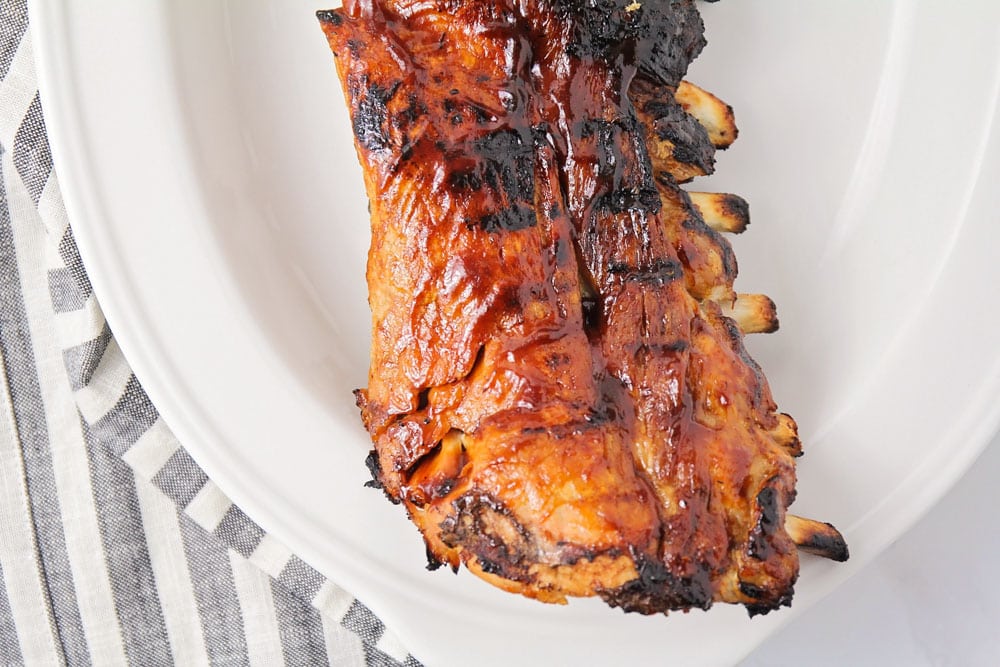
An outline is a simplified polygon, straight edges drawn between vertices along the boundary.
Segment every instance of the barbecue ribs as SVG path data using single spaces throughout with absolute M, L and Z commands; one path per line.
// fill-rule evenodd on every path
M 401 503 L 424 536 L 432 566 L 461 564 L 498 587 L 551 603 L 593 594 L 628 611 L 651 613 L 710 606 L 715 601 L 745 604 L 752 615 L 789 604 L 798 569 L 797 544 L 831 557 L 846 559 L 846 545 L 832 526 L 785 515 L 795 495 L 794 457 L 800 453 L 795 422 L 777 411 L 765 378 L 743 347 L 742 333 L 776 329 L 773 305 L 765 296 L 735 294 L 736 261 L 720 231 L 741 232 L 747 222 L 746 203 L 733 195 L 685 193 L 677 184 L 712 171 L 714 151 L 736 139 L 731 108 L 681 77 L 705 44 L 701 19 L 692 0 L 347 0 L 343 9 L 319 12 L 345 92 L 370 204 L 372 237 L 367 272 L 373 331 L 369 386 L 355 395 L 374 445 L 368 466 L 390 500 Z

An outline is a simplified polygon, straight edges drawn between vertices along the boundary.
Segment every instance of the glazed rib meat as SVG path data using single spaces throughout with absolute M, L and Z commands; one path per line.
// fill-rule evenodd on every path
M 798 570 L 797 542 L 829 556 L 847 557 L 841 536 L 827 525 L 796 518 L 792 536 L 786 528 L 786 509 L 793 499 L 799 444 L 793 419 L 778 413 L 762 371 L 743 348 L 742 333 L 776 329 L 773 304 L 764 296 L 735 294 L 736 261 L 721 232 L 743 230 L 747 204 L 733 195 L 687 193 L 677 184 L 712 171 L 714 152 L 736 139 L 729 107 L 681 78 L 704 45 L 702 21 L 692 0 L 566 0 L 347 0 L 343 9 L 319 13 L 343 84 L 370 203 L 372 237 L 367 272 L 373 328 L 369 385 L 355 394 L 374 447 L 368 466 L 389 499 L 401 503 L 424 537 L 432 564 L 460 565 L 503 589 L 551 602 L 595 594 L 626 610 L 650 613 L 710 606 L 715 600 L 743 604 L 754 614 L 789 603 Z

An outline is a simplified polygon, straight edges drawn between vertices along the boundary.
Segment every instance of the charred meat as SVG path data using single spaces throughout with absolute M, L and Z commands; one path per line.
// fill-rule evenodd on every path
M 345 92 L 371 207 L 372 237 L 367 272 L 373 328 L 369 385 L 355 395 L 375 447 L 369 466 L 388 498 L 402 504 L 423 535 L 432 562 L 465 567 L 498 587 L 551 603 L 593 594 L 624 610 L 651 613 L 739 602 L 755 615 L 789 603 L 798 570 L 797 542 L 832 557 L 846 558 L 846 546 L 834 528 L 786 514 L 795 494 L 795 458 L 801 451 L 793 418 L 778 412 L 765 378 L 743 346 L 743 334 L 776 329 L 774 305 L 766 296 L 735 293 L 736 261 L 723 233 L 741 232 L 749 221 L 746 202 L 733 195 L 687 192 L 678 185 L 713 170 L 715 152 L 737 138 L 731 108 L 681 77 L 705 44 L 702 21 L 692 0 L 534 0 L 347 0 L 343 9 L 319 12 Z

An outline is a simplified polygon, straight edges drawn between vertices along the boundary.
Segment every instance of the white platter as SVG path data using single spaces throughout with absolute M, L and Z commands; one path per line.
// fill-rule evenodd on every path
M 844 566 L 805 558 L 793 609 L 751 620 L 737 607 L 661 618 L 627 616 L 588 600 L 554 608 L 504 594 L 469 576 L 425 572 L 422 542 L 399 509 L 364 487 L 366 442 L 349 391 L 366 382 L 368 318 L 363 277 L 368 221 L 350 131 L 329 52 L 311 14 L 324 3 L 271 0 L 215 0 L 202 2 L 33 0 L 30 10 L 46 115 L 60 180 L 85 262 L 116 337 L 163 416 L 209 475 L 261 525 L 377 611 L 417 656 L 432 665 L 733 663 L 782 625 L 838 585 L 913 523 L 975 459 L 1000 421 L 1000 355 L 994 269 L 999 265 L 1000 143 L 995 126 L 1000 75 L 1000 3 L 919 1 L 731 2 L 703 6 L 710 42 L 691 77 L 735 106 L 742 136 L 700 188 L 738 192 L 750 200 L 755 222 L 734 244 L 743 269 L 737 288 L 768 293 L 779 305 L 781 332 L 749 341 L 783 409 L 797 416 L 805 444 L 796 512 L 834 522 L 848 537 L 853 559 Z

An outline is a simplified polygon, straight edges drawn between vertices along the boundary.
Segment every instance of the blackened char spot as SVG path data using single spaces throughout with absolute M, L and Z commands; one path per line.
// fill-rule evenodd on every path
M 588 423 L 596 425 L 600 425 L 612 422 L 618 419 L 618 413 L 612 404 L 604 403 L 593 407 L 584 414 L 584 420 Z
M 623 157 L 623 147 L 627 142 L 625 137 L 637 137 L 640 130 L 638 121 L 632 114 L 612 121 L 598 118 L 586 119 L 578 124 L 576 131 L 581 139 L 589 139 L 593 141 L 595 157 L 599 175 L 604 176 L 613 176 Z
M 601 59 L 610 59 L 631 46 L 631 42 L 652 32 L 652 26 L 644 20 L 646 12 L 626 9 L 634 4 L 629 0 L 558 0 L 555 4 L 556 11 L 563 17 L 572 15 L 573 34 L 567 48 L 569 54 L 578 57 L 591 57 Z
M 429 571 L 434 571 L 440 568 L 444 563 L 436 557 L 434 553 L 431 550 L 429 546 L 426 546 L 425 549 L 427 561 L 426 569 Z
M 474 167 L 459 174 L 457 185 L 470 188 L 487 188 L 495 208 L 485 213 L 478 222 L 483 230 L 491 233 L 514 231 L 534 226 L 538 223 L 534 205 L 534 164 L 533 139 L 529 131 L 522 132 L 506 128 L 488 134 L 473 141 L 470 152 L 476 159 Z
M 491 233 L 515 231 L 535 226 L 537 222 L 535 210 L 526 206 L 515 204 L 506 209 L 485 215 L 479 220 L 479 226 L 485 231 Z
M 712 592 L 709 572 L 706 567 L 699 568 L 693 576 L 677 577 L 661 563 L 644 555 L 633 556 L 637 565 L 638 577 L 616 589 L 601 591 L 600 595 L 609 605 L 622 608 L 626 612 L 633 612 L 647 615 L 659 613 L 672 609 L 709 608 L 712 603 Z
M 482 180 L 478 173 L 474 170 L 455 170 L 450 173 L 449 178 L 449 185 L 456 190 L 477 191 L 483 186 Z
M 679 108 L 676 102 L 666 102 L 662 100 L 653 98 L 655 99 L 645 103 L 642 107 L 642 111 L 656 119 L 664 117 L 674 112 L 674 109 Z
M 818 532 L 813 533 L 805 544 L 798 545 L 801 550 L 828 558 L 837 562 L 846 562 L 849 558 L 849 551 L 848 546 L 843 538 L 832 525 L 827 523 L 826 525 L 832 530 L 828 533 Z
M 531 143 L 525 141 L 521 133 L 512 129 L 501 129 L 474 140 L 471 151 L 482 160 L 484 179 L 494 189 L 503 188 L 512 198 L 529 199 L 534 195 L 533 167 L 533 153 Z
M 750 216 L 749 205 L 747 201 L 741 197 L 731 194 L 727 194 L 722 201 L 722 208 L 728 215 L 741 220 L 745 220 L 747 225 L 749 225 Z
M 432 489 L 432 499 L 442 498 L 448 495 L 454 489 L 457 480 L 453 479 L 446 479 Z
M 329 23 L 333 25 L 338 26 L 342 24 L 343 20 L 338 11 L 334 10 L 320 10 L 316 12 L 316 17 L 320 22 Z
M 599 211 L 613 213 L 622 213 L 628 211 L 638 211 L 653 214 L 659 213 L 662 204 L 658 190 L 654 188 L 640 188 L 636 189 L 622 188 L 614 191 L 605 193 L 595 198 L 594 207 Z
M 481 124 L 485 124 L 495 119 L 489 111 L 477 105 L 471 104 L 470 103 L 469 108 L 473 113 L 476 118 L 477 123 Z
M 411 125 L 428 112 L 427 107 L 420 100 L 416 93 L 411 92 L 408 97 L 408 102 L 407 107 L 402 110 L 399 114 L 396 123 L 397 126 L 401 126 L 405 122 Z
M 372 477 L 370 481 L 365 482 L 364 487 L 382 490 L 386 498 L 394 504 L 399 504 L 400 500 L 389 494 L 388 490 L 385 488 L 380 479 L 381 473 L 381 467 L 376 450 L 371 450 L 366 458 L 365 463 Z
M 708 174 L 713 170 L 715 150 L 706 130 L 699 122 L 675 102 L 653 101 L 645 105 L 644 111 L 652 117 L 652 129 L 657 138 L 673 145 L 672 156 L 678 162 L 695 166 Z
M 680 163 L 696 165 L 704 170 L 708 170 L 707 162 L 702 160 L 702 157 L 696 149 L 686 144 L 678 143 L 673 146 L 672 155 L 673 159 Z
M 499 564 L 483 557 L 479 557 L 478 560 L 481 570 L 488 574 L 493 574 L 503 576 L 504 570 Z
M 548 123 L 543 122 L 535 124 L 531 128 L 532 138 L 534 147 L 539 148 L 544 146 L 551 145 L 552 141 L 551 133 L 551 129 Z
M 571 56 L 610 60 L 628 52 L 643 73 L 667 84 L 676 85 L 684 74 L 688 65 L 698 54 L 705 43 L 701 18 L 694 2 L 649 2 L 635 3 L 631 0 L 556 0 L 554 7 L 559 17 L 572 19 L 573 30 L 567 49 Z
M 504 504 L 488 494 L 469 491 L 452 502 L 453 513 L 440 523 L 440 536 L 443 543 L 452 548 L 461 547 L 463 551 L 474 557 L 483 571 L 512 580 L 526 582 L 534 579 L 530 569 L 538 548 L 533 539 Z
M 371 475 L 372 479 L 364 483 L 365 488 L 383 489 L 384 487 L 379 478 L 381 473 L 381 468 L 376 451 L 373 448 L 369 453 L 365 460 L 365 463 Z
M 750 534 L 748 555 L 758 560 L 765 560 L 771 556 L 773 552 L 771 544 L 771 538 L 779 527 L 778 494 L 772 486 L 766 486 L 757 495 L 757 503 L 760 513 L 756 524 Z
M 414 147 L 412 143 L 411 144 L 408 139 L 399 149 L 399 159 L 396 164 L 399 165 L 409 160 L 412 156 Z
M 663 2 L 661 3 L 643 3 L 643 7 L 650 10 L 644 20 L 653 25 L 653 38 L 641 41 L 636 50 L 636 60 L 640 70 L 644 75 L 668 85 L 676 85 L 684 75 L 690 62 L 698 56 L 705 44 L 704 27 L 700 14 L 694 2 Z
M 759 615 L 765 615 L 781 607 L 790 607 L 792 601 L 794 588 L 790 586 L 781 595 L 771 601 L 746 604 L 745 607 L 750 618 Z
M 655 286 L 661 286 L 683 277 L 683 269 L 680 263 L 670 258 L 661 258 L 654 261 L 650 266 L 633 266 L 623 262 L 612 262 L 607 269 L 613 275 L 621 275 L 627 281 L 632 281 Z
M 387 103 L 399 88 L 400 81 L 388 88 L 376 84 L 370 84 L 367 88 L 365 95 L 358 101 L 353 120 L 353 131 L 359 143 L 365 148 L 371 151 L 380 151 L 389 148 L 390 138 L 385 127 L 388 119 L 388 112 Z

